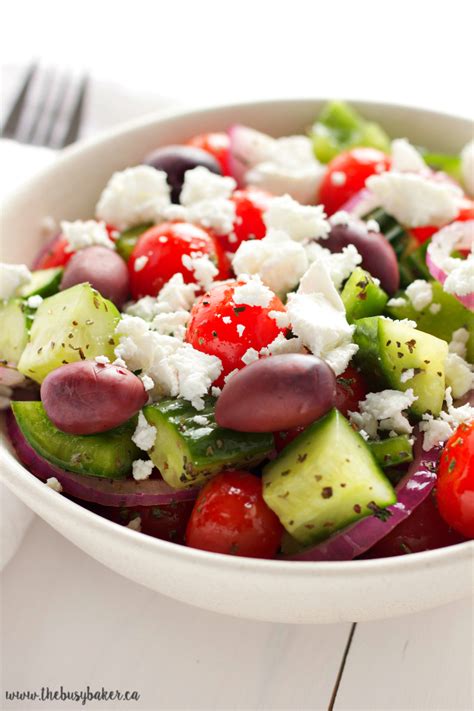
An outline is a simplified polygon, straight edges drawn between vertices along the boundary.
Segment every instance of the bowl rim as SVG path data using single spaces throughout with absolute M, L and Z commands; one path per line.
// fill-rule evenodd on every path
M 30 493 L 43 498 L 46 506 L 54 506 L 81 525 L 85 523 L 109 536 L 115 536 L 134 545 L 141 543 L 151 553 L 158 551 L 166 557 L 178 557 L 184 564 L 196 562 L 211 567 L 218 565 L 232 571 L 245 572 L 252 574 L 295 573 L 302 577 L 313 576 L 317 571 L 332 577 L 341 577 L 351 572 L 364 574 L 406 572 L 418 567 L 447 564 L 457 561 L 467 561 L 474 553 L 474 541 L 469 541 L 433 550 L 392 557 L 343 561 L 302 561 L 240 557 L 204 551 L 156 538 L 117 524 L 54 492 L 26 469 L 16 457 L 8 436 L 5 431 L 0 437 L 0 459 L 10 471 L 7 476 L 1 471 L 1 480 L 14 491 L 16 487 L 9 479 L 16 479 L 19 488 L 28 488 Z M 331 97 L 282 97 L 255 101 L 217 102 L 203 106 L 182 106 L 156 110 L 139 117 L 102 131 L 63 150 L 55 160 L 23 183 L 2 201 L 2 210 L 14 209 L 16 203 L 38 183 L 62 169 L 63 165 L 103 144 L 114 141 L 121 136 L 138 132 L 152 125 L 179 118 L 190 118 L 204 116 L 222 109 L 239 111 L 259 107 L 263 109 L 275 108 L 296 104 L 307 105 L 329 101 Z M 457 121 L 471 121 L 468 117 L 417 106 L 384 101 L 349 100 L 363 111 L 378 108 L 394 109 Z M 55 497 L 50 504 L 47 497 Z

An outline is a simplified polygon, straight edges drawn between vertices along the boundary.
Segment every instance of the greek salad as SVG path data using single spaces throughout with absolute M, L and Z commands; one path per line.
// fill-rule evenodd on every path
M 229 555 L 304 561 L 335 561 L 409 554 L 474 539 L 474 413 L 473 390 L 474 336 L 474 140 L 457 155 L 443 155 L 399 137 L 391 140 L 382 128 L 342 102 L 330 102 L 308 133 L 276 138 L 239 123 L 224 131 L 194 136 L 182 144 L 156 148 L 138 164 L 112 174 L 88 220 L 62 221 L 30 265 L 0 264 L 0 403 L 6 414 L 8 435 L 21 463 L 51 489 L 122 526 L 186 546 Z

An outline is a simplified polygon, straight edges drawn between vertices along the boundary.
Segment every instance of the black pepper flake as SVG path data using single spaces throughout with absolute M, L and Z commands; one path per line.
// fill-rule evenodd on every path
M 62 360 L 62 364 L 68 364 L 68 361 L 66 360 Z
M 82 349 L 83 348 L 79 348 L 78 350 L 81 360 L 86 360 L 86 357 Z
M 315 475 L 315 480 L 318 482 L 322 480 L 322 476 L 320 475 Z
M 401 352 L 397 352 L 397 357 L 399 358 L 403 358 L 404 356 L 405 355 Z
M 437 371 L 437 374 L 439 377 L 443 377 L 443 373 L 439 371 Z
M 205 306 L 209 306 L 209 302 L 207 301 L 203 301 L 203 305 Z
M 355 504 L 353 507 L 354 512 L 358 514 L 362 513 L 361 512 L 361 506 L 359 504 Z
M 75 336 L 74 335 L 73 333 L 69 333 L 68 336 L 69 339 L 71 339 Z
M 217 335 L 218 335 L 216 331 L 212 331 L 212 335 L 213 337 L 217 337 Z
M 73 326 L 78 326 L 78 322 L 75 320 L 73 320 L 72 323 Z
M 93 303 L 95 308 L 98 309 L 100 308 L 100 303 L 99 299 L 95 296 L 93 298 Z
M 424 360 L 423 362 L 426 364 L 430 364 L 430 360 Z
M 297 460 L 298 458 L 298 462 L 302 462 L 301 463 L 305 461 L 308 455 L 306 454 L 308 453 L 303 453 L 305 454 L 299 454 Z
M 246 307 L 244 306 L 240 306 L 238 307 L 234 307 L 233 310 L 236 315 L 237 315 L 245 311 Z
M 401 342 L 397 341 L 396 340 L 396 344 L 399 349 L 401 346 Z
M 112 336 L 110 339 L 109 337 L 108 344 L 111 345 L 115 345 L 115 342 Z
M 50 345 L 51 349 L 54 349 L 56 344 L 54 341 L 51 341 Z
M 369 284 L 369 280 L 366 276 L 364 279 L 356 283 L 356 286 L 360 288 L 361 289 L 365 289 Z
M 294 520 L 291 520 L 287 523 L 291 526 L 295 525 L 294 524 Z
M 410 353 L 413 353 L 414 350 L 416 345 L 416 340 L 414 339 L 412 339 L 408 341 L 404 344 L 408 347 Z
M 390 345 L 392 341 L 390 340 L 389 339 L 386 343 L 387 348 L 389 345 L 390 347 Z
M 314 528 L 314 524 L 305 524 L 304 527 L 309 530 L 313 529 Z
M 292 472 L 290 471 L 292 470 L 288 469 L 281 472 L 280 476 L 285 477 L 283 476 L 287 476 Z
M 324 487 L 321 494 L 322 496 L 322 498 L 326 499 L 331 498 L 333 494 L 333 490 L 332 487 Z
M 37 353 L 38 355 L 41 354 L 41 353 L 43 349 L 43 347 L 39 347 L 37 350 Z
M 344 483 L 340 483 L 341 488 L 345 488 L 347 484 L 343 482 Z
M 286 491 L 285 494 L 282 494 L 278 495 L 278 498 L 285 499 L 289 496 L 290 492 L 288 491 Z
M 375 517 L 384 522 L 388 520 L 392 514 L 389 510 L 380 508 L 373 500 L 366 506 L 372 512 Z

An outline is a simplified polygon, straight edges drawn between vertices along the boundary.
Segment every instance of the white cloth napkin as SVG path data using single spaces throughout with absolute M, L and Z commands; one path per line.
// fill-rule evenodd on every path
M 176 99 L 139 95 L 119 85 L 91 80 L 85 108 L 84 118 L 81 128 L 81 137 L 88 136 L 112 125 L 161 108 L 168 108 L 178 103 Z M 22 182 L 55 158 L 55 153 L 48 149 L 21 145 L 11 140 L 0 140 L 0 201 Z M 33 512 L 28 508 L 0 482 L 0 570 L 2 570 L 18 549 L 34 516 Z M 21 76 L 21 70 L 12 68 L 12 72 L 16 71 Z

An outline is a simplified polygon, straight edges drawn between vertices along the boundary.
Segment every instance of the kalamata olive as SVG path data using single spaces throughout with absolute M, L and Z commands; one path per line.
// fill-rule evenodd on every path
M 217 402 L 215 415 L 217 423 L 221 426 L 243 432 L 273 432 L 309 424 L 322 416 L 334 406 L 336 394 L 336 379 L 333 371 L 324 361 L 312 355 L 294 354 L 282 354 L 258 360 L 239 371 L 227 382 Z
M 63 290 L 80 283 L 89 282 L 101 295 L 110 300 L 120 309 L 127 299 L 129 291 L 129 278 L 127 266 L 123 259 L 113 250 L 102 246 L 91 246 L 80 250 L 72 256 L 65 268 L 61 284 Z
M 385 237 L 381 233 L 369 231 L 363 221 L 351 220 L 349 225 L 341 224 L 333 225 L 328 238 L 324 241 L 324 245 L 332 252 L 341 252 L 346 245 L 353 244 L 362 257 L 362 267 L 368 271 L 374 277 L 379 279 L 382 287 L 389 295 L 393 295 L 399 287 L 400 278 L 397 258 L 393 248 Z
M 185 172 L 201 165 L 216 174 L 222 174 L 220 166 L 217 160 L 210 154 L 202 149 L 191 146 L 172 145 L 165 147 L 156 149 L 145 157 L 144 163 L 167 173 L 167 179 L 171 189 L 171 198 L 173 203 L 178 203 L 184 179 Z
M 115 428 L 129 419 L 143 407 L 148 398 L 141 380 L 130 371 L 123 367 L 110 364 L 100 364 L 95 361 L 80 361 L 64 365 L 49 373 L 41 385 L 41 399 L 47 415 L 56 427 L 64 432 L 80 435 L 99 433 Z

